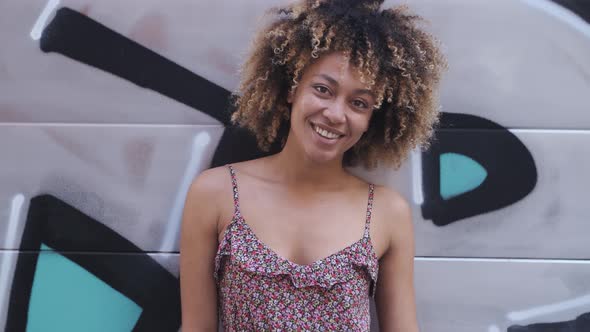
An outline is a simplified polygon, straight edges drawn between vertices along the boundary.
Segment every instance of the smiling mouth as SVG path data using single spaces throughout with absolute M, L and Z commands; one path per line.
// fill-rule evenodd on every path
M 322 137 L 328 139 L 337 139 L 343 136 L 337 133 L 332 132 L 328 130 L 321 128 L 318 126 L 314 124 L 312 124 L 312 127 L 315 132 Z

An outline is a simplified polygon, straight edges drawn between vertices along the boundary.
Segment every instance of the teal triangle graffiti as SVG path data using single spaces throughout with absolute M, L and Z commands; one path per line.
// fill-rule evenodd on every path
M 32 288 L 29 306 L 27 326 L 27 332 L 50 331 L 72 332 L 77 331 L 131 331 L 135 325 L 143 309 L 122 294 L 77 264 L 43 244 L 37 262 Z
M 487 176 L 487 172 L 485 168 L 476 161 L 464 155 L 455 153 L 444 153 L 440 155 L 440 195 L 445 200 L 459 195 L 472 190 L 476 188 L 482 184 Z

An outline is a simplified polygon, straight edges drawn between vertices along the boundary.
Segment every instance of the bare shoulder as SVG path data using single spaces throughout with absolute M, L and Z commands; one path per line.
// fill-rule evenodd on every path
M 189 189 L 189 194 L 203 195 L 207 197 L 214 198 L 226 191 L 229 184 L 229 172 L 226 166 L 221 166 L 202 171 L 199 175 L 194 178 Z
M 411 210 L 410 205 L 406 198 L 398 192 L 388 187 L 382 186 L 375 186 L 375 201 L 379 206 L 381 213 L 385 218 L 393 220 L 402 217 L 406 217 L 411 214 Z
M 235 163 L 232 164 L 232 167 L 241 174 L 247 176 L 256 177 L 260 175 L 265 173 L 265 167 L 268 163 L 269 157 L 263 157 Z
M 226 216 L 228 208 L 231 207 L 231 182 L 228 168 L 224 166 L 204 170 L 193 179 L 186 196 L 185 207 L 185 213 L 191 213 L 197 215 L 192 219 L 197 220 L 201 223 L 208 223 L 202 227 L 221 229 L 224 225 L 219 225 L 219 220 L 223 220 Z M 206 215 L 209 218 L 202 218 Z
M 377 237 L 379 247 L 377 251 L 383 253 L 396 246 L 405 239 L 413 238 L 413 224 L 411 207 L 407 199 L 401 194 L 395 190 L 384 186 L 375 186 L 373 213 L 375 219 L 373 227 Z

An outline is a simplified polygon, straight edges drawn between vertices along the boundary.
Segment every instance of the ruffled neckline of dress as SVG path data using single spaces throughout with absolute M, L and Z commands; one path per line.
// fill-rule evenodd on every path
M 243 269 L 250 272 L 273 276 L 284 275 L 289 277 L 294 287 L 299 288 L 317 286 L 328 289 L 338 283 L 345 282 L 355 277 L 355 268 L 360 268 L 366 271 L 372 283 L 370 296 L 374 296 L 378 273 L 378 260 L 369 236 L 364 236 L 354 243 L 328 256 L 306 265 L 297 264 L 279 255 L 271 248 L 262 242 L 240 215 L 236 214 L 226 229 L 218 248 L 215 258 L 214 278 L 218 281 L 223 256 L 228 256 Z

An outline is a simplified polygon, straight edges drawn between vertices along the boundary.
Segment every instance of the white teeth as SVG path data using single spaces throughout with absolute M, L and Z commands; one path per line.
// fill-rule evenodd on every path
M 327 138 L 332 139 L 338 138 L 340 135 L 330 132 L 319 127 L 314 125 L 314 129 L 317 133 L 323 137 Z

